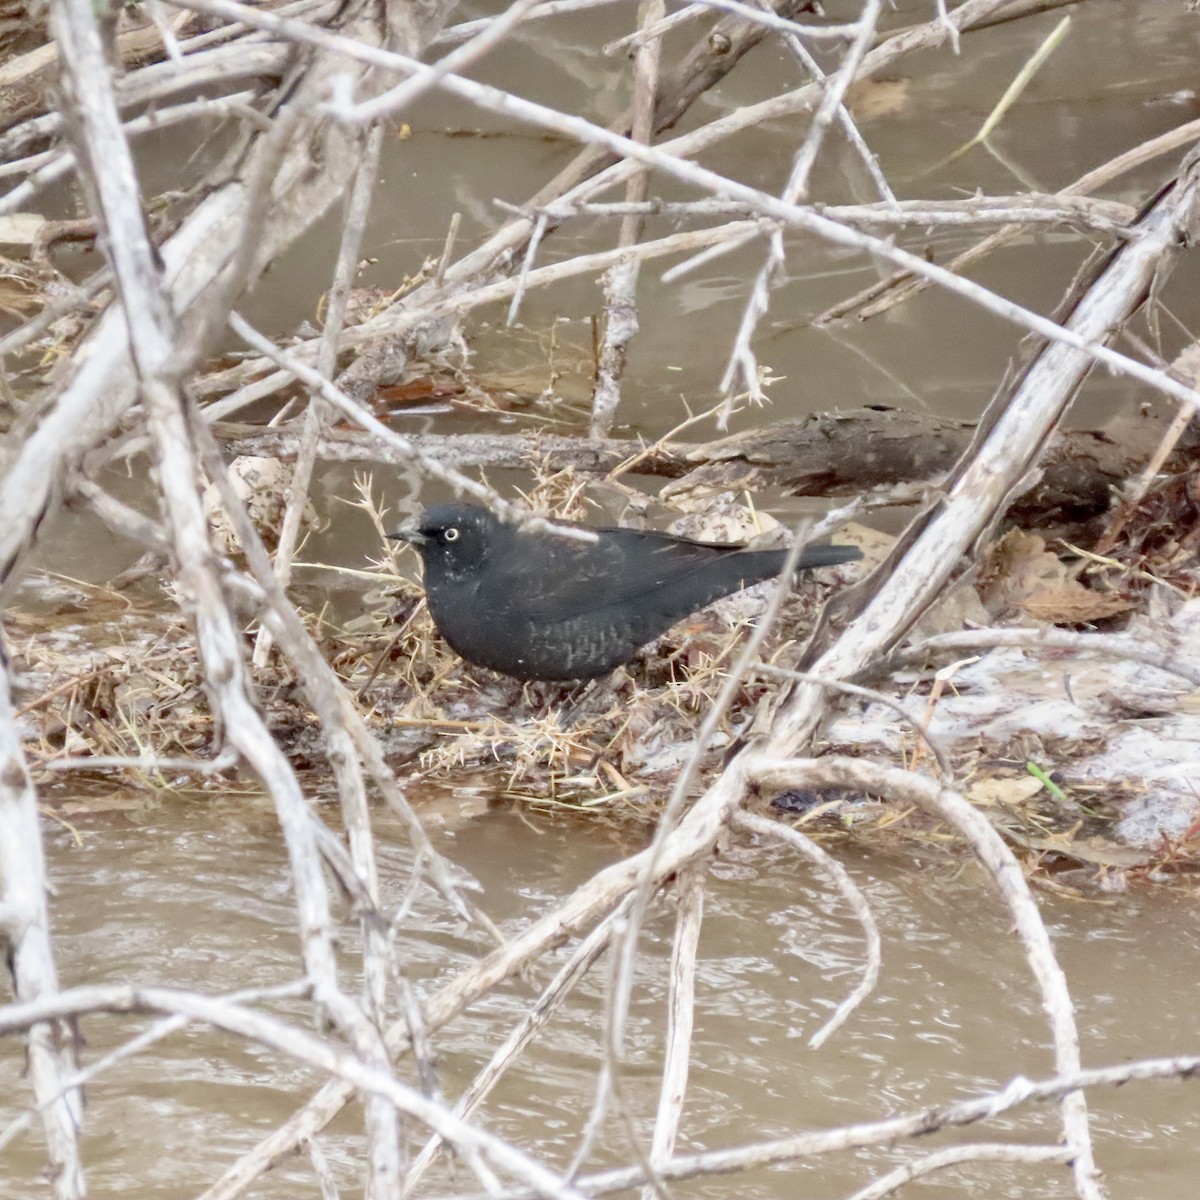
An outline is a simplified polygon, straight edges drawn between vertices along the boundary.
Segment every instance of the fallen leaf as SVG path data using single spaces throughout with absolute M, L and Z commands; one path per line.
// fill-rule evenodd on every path
M 1130 868 L 1140 866 L 1153 860 L 1153 851 L 1125 846 L 1097 837 L 1069 841 L 1060 837 L 1029 837 L 1009 829 L 1006 834 L 1013 840 L 1031 849 L 1056 854 L 1087 864 L 1101 867 Z
M 1092 591 L 1074 578 L 1077 568 L 1061 562 L 1055 554 L 1047 550 L 1045 542 L 1040 536 L 1012 529 L 992 549 L 978 585 L 980 597 L 993 619 L 1016 612 L 1049 624 L 1083 624 L 1109 617 L 1133 608 L 1132 602 L 1120 595 Z
M 19 212 L 0 217 L 0 244 L 9 247 L 27 247 L 33 245 L 46 222 L 45 218 L 37 214 Z
M 901 111 L 907 106 L 910 88 L 908 79 L 864 79 L 855 83 L 848 91 L 846 101 L 856 119 L 865 120 L 891 115 Z
M 1053 624 L 1081 624 L 1100 620 L 1131 609 L 1134 603 L 1117 595 L 1094 592 L 1073 579 L 1037 589 L 1019 602 L 1019 607 L 1033 619 Z
M 1008 776 L 997 776 L 976 781 L 967 791 L 967 799 L 976 805 L 987 806 L 998 804 L 1018 805 L 1029 799 L 1043 789 L 1041 781 L 1027 774 Z

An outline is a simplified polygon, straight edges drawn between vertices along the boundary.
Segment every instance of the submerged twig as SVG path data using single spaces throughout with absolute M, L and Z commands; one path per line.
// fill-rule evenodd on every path
M 809 1039 L 810 1048 L 816 1049 L 825 1043 L 873 991 L 878 981 L 882 957 L 880 932 L 868 902 L 845 868 L 808 837 L 790 826 L 749 813 L 739 811 L 731 821 L 733 828 L 782 843 L 808 859 L 832 882 L 851 909 L 862 927 L 866 943 L 866 960 L 861 981 L 837 1007 L 832 1015 Z
M 1069 988 L 1021 866 L 988 820 L 959 794 L 913 772 L 879 767 L 861 760 L 833 758 L 789 761 L 758 758 L 752 768 L 755 780 L 767 787 L 791 787 L 801 780 L 809 786 L 852 786 L 904 799 L 948 820 L 967 838 L 975 854 L 986 867 L 1009 908 L 1040 991 L 1054 1043 L 1056 1070 L 1063 1075 L 1081 1071 L 1079 1040 Z M 1069 1092 L 1062 1098 L 1061 1107 L 1065 1135 L 1072 1152 L 1072 1165 L 1077 1193 L 1081 1200 L 1101 1200 L 1104 1195 L 1094 1157 L 1086 1102 L 1081 1092 Z

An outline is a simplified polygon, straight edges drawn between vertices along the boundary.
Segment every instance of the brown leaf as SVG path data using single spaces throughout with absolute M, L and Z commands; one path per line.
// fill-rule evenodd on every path
M 1133 608 L 1132 602 L 1117 595 L 1094 592 L 1072 579 L 1059 584 L 1039 588 L 1018 602 L 1018 606 L 1033 619 L 1053 624 L 1082 624 L 1100 620 Z
M 1043 783 L 1032 775 L 1026 773 L 1012 776 L 995 776 L 974 782 L 967 792 L 967 799 L 976 805 L 985 806 L 996 804 L 1020 805 L 1043 789 Z
M 1038 621 L 1055 624 L 1082 624 L 1102 619 L 1133 608 L 1132 602 L 1118 595 L 1091 591 L 1075 578 L 1076 568 L 1063 563 L 1049 550 L 1041 536 L 1013 529 L 993 547 L 979 585 L 980 596 L 992 618 L 1018 611 Z
M 856 119 L 865 120 L 891 115 L 903 111 L 908 103 L 910 85 L 907 79 L 865 79 L 857 82 L 849 89 L 846 100 Z

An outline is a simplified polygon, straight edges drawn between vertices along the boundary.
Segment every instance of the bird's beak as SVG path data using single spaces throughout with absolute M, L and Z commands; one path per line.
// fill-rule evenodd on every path
M 416 518 L 412 518 L 395 531 L 387 534 L 388 539 L 404 541 L 413 546 L 420 547 L 428 541 L 427 536 L 421 533 L 416 523 Z

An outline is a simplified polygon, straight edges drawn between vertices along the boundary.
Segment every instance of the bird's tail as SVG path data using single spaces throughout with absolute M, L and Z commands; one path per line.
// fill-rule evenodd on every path
M 741 587 L 778 576 L 785 564 L 787 552 L 779 549 L 769 550 L 743 550 L 738 552 L 729 560 L 736 564 L 741 576 Z M 863 554 L 857 547 L 843 545 L 815 545 L 806 547 L 802 553 L 796 569 L 800 571 L 836 565 L 861 559 Z
M 862 558 L 862 553 L 857 547 L 846 545 L 817 545 L 806 547 L 802 553 L 798 565 L 798 569 L 810 569 L 831 566 L 858 560 Z

